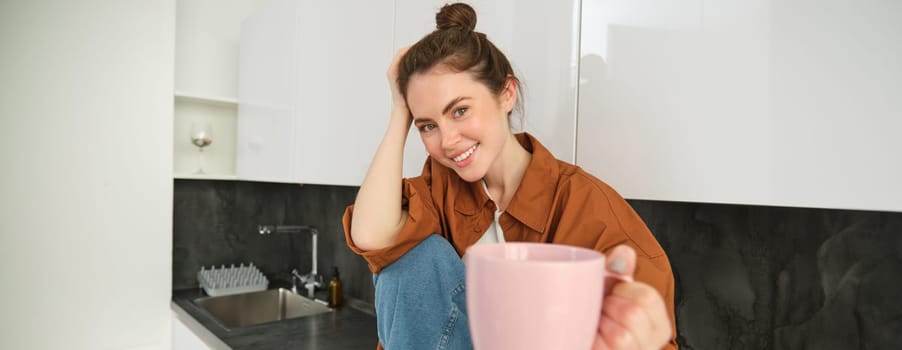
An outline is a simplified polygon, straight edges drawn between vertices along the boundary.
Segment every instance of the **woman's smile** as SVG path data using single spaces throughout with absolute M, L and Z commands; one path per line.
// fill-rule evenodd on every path
M 473 156 L 478 148 L 479 144 L 477 143 L 468 149 L 456 156 L 451 158 L 455 163 L 456 167 L 462 168 L 466 166 L 472 162 Z

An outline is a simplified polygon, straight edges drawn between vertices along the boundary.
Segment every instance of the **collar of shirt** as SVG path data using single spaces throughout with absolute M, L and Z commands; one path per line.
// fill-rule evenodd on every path
M 517 140 L 532 156 L 520 184 L 515 193 L 505 212 L 509 214 L 535 231 L 544 233 L 546 223 L 550 214 L 556 189 L 560 175 L 558 161 L 541 143 L 528 133 L 519 133 L 515 135 Z M 490 199 L 483 188 L 480 181 L 468 183 L 470 193 L 458 192 L 458 196 L 465 195 L 472 195 L 476 203 L 458 197 L 455 201 L 455 210 L 462 213 L 473 213 L 479 208 L 486 208 L 489 204 Z M 495 205 L 491 205 L 492 213 L 496 209 Z M 476 208 L 469 207 L 476 204 Z M 459 177 L 457 181 L 463 181 Z

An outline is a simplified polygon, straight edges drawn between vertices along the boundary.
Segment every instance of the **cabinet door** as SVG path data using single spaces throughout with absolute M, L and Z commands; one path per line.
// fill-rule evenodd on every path
M 240 96 L 237 157 L 237 176 L 242 179 L 266 181 L 360 186 L 388 120 L 390 96 L 385 77 L 386 68 L 391 59 L 393 4 L 392 0 L 327 2 L 275 0 L 269 2 L 245 22 L 242 31 L 240 70 Z
M 172 312 L 171 316 L 172 328 L 172 350 L 209 350 L 210 348 L 189 328 L 181 321 L 176 313 Z
M 477 31 L 483 32 L 510 60 L 516 73 L 522 82 L 524 94 L 519 98 L 524 107 L 525 115 L 512 114 L 512 125 L 515 131 L 524 130 L 534 135 L 559 158 L 570 162 L 574 161 L 578 60 L 579 0 L 555 1 L 476 0 L 467 2 L 477 11 Z M 394 48 L 411 44 L 435 29 L 435 14 L 447 1 L 397 0 Z M 426 154 L 415 130 L 409 135 L 405 159 L 405 176 L 419 175 Z
M 390 91 L 386 82 L 385 73 L 392 57 L 392 36 L 393 0 L 366 1 L 301 1 L 296 39 L 297 73 L 294 116 L 296 120 L 293 174 L 297 182 L 308 183 L 359 186 L 362 182 L 376 149 L 387 126 L 390 112 Z
M 767 2 L 747 0 L 725 2 L 657 1 L 656 6 L 628 1 L 585 0 L 583 4 L 583 84 L 580 89 L 578 163 L 596 173 L 628 198 L 678 201 L 902 211 L 902 164 L 899 160 L 902 101 L 902 65 L 898 64 L 902 55 L 902 14 L 895 0 L 856 2 L 812 2 L 795 0 Z
M 296 68 L 296 49 L 293 34 L 296 30 L 296 5 L 292 1 L 281 0 L 269 2 L 246 20 L 242 26 L 239 54 L 239 114 L 237 126 L 236 173 L 239 179 L 279 182 L 293 182 L 292 157 L 294 152 L 295 124 L 293 93 L 295 78 L 293 74 Z
M 522 129 L 534 135 L 557 157 L 565 161 L 574 162 L 576 112 L 579 54 L 579 0 L 533 1 L 505 1 L 481 0 L 476 2 L 477 11 L 481 11 L 477 28 L 483 28 L 491 40 L 506 53 L 522 82 L 523 92 L 521 99 L 525 113 L 522 117 Z

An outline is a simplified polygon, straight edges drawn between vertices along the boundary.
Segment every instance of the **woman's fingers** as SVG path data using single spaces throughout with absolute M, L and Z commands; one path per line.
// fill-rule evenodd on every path
M 406 102 L 400 91 L 399 82 L 398 83 L 400 61 L 410 48 L 409 45 L 398 50 L 389 67 L 387 72 L 387 76 L 392 98 L 393 108 L 392 118 L 404 118 L 405 123 L 398 124 L 407 127 L 409 127 L 411 119 L 410 112 Z
M 636 252 L 630 246 L 620 245 L 611 250 L 607 255 L 607 267 L 609 274 L 605 284 L 605 294 L 598 333 L 594 349 L 659 349 L 668 343 L 671 337 L 670 323 L 663 297 L 652 287 L 644 283 L 631 281 L 636 269 Z
M 391 83 L 395 84 L 397 80 L 398 76 L 398 69 L 401 60 L 406 53 L 410 48 L 412 46 L 405 46 L 398 50 L 393 58 L 389 68 L 387 72 L 387 76 L 390 82 Z
M 605 350 L 634 350 L 643 349 L 638 341 L 638 336 L 628 329 L 617 322 L 603 315 L 600 324 L 600 332 L 596 341 L 594 349 Z
M 618 245 L 608 253 L 606 258 L 609 272 L 624 276 L 628 276 L 632 277 L 635 272 L 636 264 L 636 253 L 634 249 L 626 245 Z
M 610 295 L 605 298 L 599 330 L 606 344 L 620 348 L 659 349 L 669 341 L 671 337 L 670 325 L 663 299 L 654 288 L 646 284 L 638 282 L 622 283 L 614 287 Z
M 614 286 L 625 281 L 631 281 L 636 268 L 636 254 L 632 247 L 624 245 L 618 245 L 607 254 L 606 261 L 608 272 L 608 276 L 605 280 L 605 285 L 604 295 L 609 295 Z

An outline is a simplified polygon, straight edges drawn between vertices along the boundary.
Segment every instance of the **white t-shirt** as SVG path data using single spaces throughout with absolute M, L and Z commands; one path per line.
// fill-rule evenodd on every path
M 486 184 L 484 180 L 481 181 L 484 191 L 492 201 L 496 203 L 496 210 L 494 214 L 494 219 L 491 224 L 483 235 L 475 244 L 496 243 L 504 243 L 505 239 L 503 233 L 503 231 L 499 223 L 500 215 L 504 212 L 498 209 L 497 208 L 497 202 L 492 199 L 491 195 L 488 190 Z

